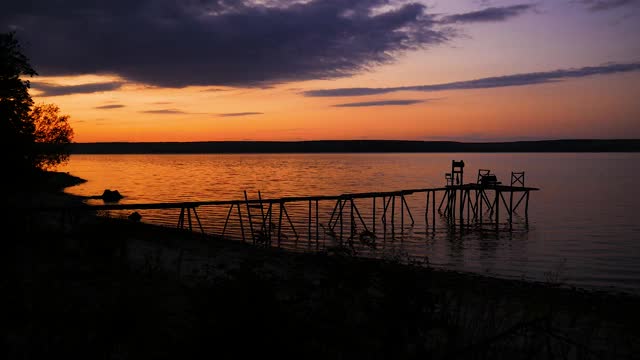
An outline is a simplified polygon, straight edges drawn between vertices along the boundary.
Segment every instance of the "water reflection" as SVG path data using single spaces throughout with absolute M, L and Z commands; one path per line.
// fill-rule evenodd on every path
M 72 193 L 87 195 L 101 194 L 104 189 L 119 190 L 125 197 L 121 203 L 135 203 L 242 199 L 244 189 L 253 197 L 260 191 L 263 197 L 334 195 L 344 193 L 385 191 L 442 186 L 453 159 L 464 159 L 468 173 L 473 174 L 479 169 L 489 169 L 500 179 L 508 179 L 513 170 L 526 170 L 527 185 L 540 187 L 542 191 L 531 194 L 528 225 L 520 214 L 514 216 L 517 226 L 513 232 L 495 233 L 489 225 L 481 231 L 461 234 L 444 226 L 442 216 L 435 219 L 439 224 L 435 233 L 424 222 L 425 194 L 406 197 L 416 221 L 413 227 L 398 228 L 399 218 L 393 230 L 389 226 L 379 239 L 388 251 L 399 249 L 418 256 L 427 256 L 432 264 L 466 271 L 491 272 L 500 276 L 545 280 L 545 274 L 563 262 L 566 281 L 579 286 L 613 287 L 637 293 L 640 288 L 640 242 L 635 241 L 640 233 L 640 223 L 634 218 L 635 199 L 640 198 L 640 190 L 633 185 L 640 181 L 640 169 L 632 168 L 622 177 L 607 177 L 620 166 L 640 160 L 640 154 L 278 154 L 244 155 L 73 155 L 65 170 L 90 181 L 67 190 Z M 198 210 L 207 231 L 220 232 L 229 208 L 210 206 Z M 177 211 L 141 211 L 144 221 L 175 226 L 178 218 Z M 308 204 L 286 206 L 292 219 L 307 237 Z M 318 207 L 325 227 L 335 203 L 321 202 Z M 365 219 L 371 220 L 372 203 L 358 202 L 357 206 Z M 281 245 L 300 249 L 310 247 L 301 237 L 296 242 Z M 331 241 L 324 228 L 318 226 L 323 247 Z M 233 221 L 228 234 L 239 237 L 239 226 Z M 381 209 L 381 198 L 376 206 Z

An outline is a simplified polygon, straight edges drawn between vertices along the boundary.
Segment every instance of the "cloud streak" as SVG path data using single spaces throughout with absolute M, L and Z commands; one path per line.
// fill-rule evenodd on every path
M 109 82 L 93 83 L 77 85 L 60 85 L 43 82 L 32 82 L 30 86 L 34 89 L 43 92 L 37 96 L 47 97 L 71 95 L 76 94 L 85 94 L 119 90 L 124 84 L 123 82 Z
M 260 112 L 237 112 L 235 113 L 226 113 L 218 114 L 219 117 L 239 117 L 244 116 L 261 115 L 264 113 Z
M 175 109 L 157 109 L 155 110 L 148 110 L 140 111 L 140 113 L 152 114 L 163 115 L 187 114 L 189 114 L 190 113 L 181 110 Z
M 110 104 L 108 105 L 104 105 L 95 107 L 95 109 L 101 109 L 105 110 L 112 109 L 124 108 L 125 106 L 126 105 L 118 104 Z
M 534 4 L 521 4 L 519 5 L 501 7 L 491 7 L 476 11 L 445 16 L 440 21 L 448 24 L 459 23 L 494 22 L 504 21 L 521 15 L 536 8 Z
M 640 62 L 633 63 L 613 64 L 572 69 L 563 69 L 545 72 L 535 72 L 484 78 L 472 80 L 428 85 L 407 86 L 401 87 L 369 88 L 344 88 L 313 90 L 302 92 L 303 95 L 309 97 L 336 97 L 359 96 L 374 95 L 390 93 L 400 91 L 416 91 L 427 92 L 455 90 L 483 89 L 516 86 L 520 86 L 542 84 L 561 81 L 574 78 L 580 78 L 589 76 L 631 72 L 640 70 Z
M 363 107 L 386 106 L 403 106 L 416 104 L 425 102 L 428 100 L 421 100 L 406 99 L 402 100 L 383 100 L 363 102 L 357 102 L 347 103 L 332 105 L 334 107 Z
M 586 5 L 588 10 L 596 12 L 599 11 L 605 11 L 617 8 L 624 7 L 632 5 L 640 5 L 640 1 L 636 0 L 581 0 L 580 2 Z

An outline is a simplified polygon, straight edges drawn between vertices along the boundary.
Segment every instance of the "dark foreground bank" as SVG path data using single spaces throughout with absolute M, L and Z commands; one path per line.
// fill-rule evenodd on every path
M 293 254 L 269 248 L 262 248 L 109 217 L 75 217 L 73 225 L 61 229 L 50 215 L 42 214 L 26 220 L 14 214 L 11 227 L 24 230 L 6 238 L 2 262 L 3 270 L 1 316 L 2 359 L 26 359 L 62 356 L 66 358 L 155 359 L 269 356 L 323 359 L 349 358 L 394 359 L 614 359 L 637 358 L 640 349 L 639 304 L 637 297 L 572 290 L 548 284 L 534 284 L 430 269 L 424 264 L 407 264 L 398 256 L 383 261 L 324 254 Z

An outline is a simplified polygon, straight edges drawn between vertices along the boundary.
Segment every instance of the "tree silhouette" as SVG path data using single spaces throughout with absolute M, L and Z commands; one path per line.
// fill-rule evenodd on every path
M 0 139 L 2 143 L 8 146 L 9 151 L 3 154 L 3 167 L 12 172 L 23 174 L 32 169 L 31 162 L 34 140 L 34 126 L 29 116 L 29 112 L 33 102 L 29 93 L 30 83 L 27 79 L 22 81 L 21 76 L 33 76 L 38 74 L 30 65 L 27 58 L 22 52 L 14 32 L 4 33 L 0 35 Z
M 31 77 L 37 74 L 30 64 L 28 59 L 23 53 L 14 32 L 0 34 L 0 140 L 7 150 L 1 158 L 5 172 L 12 175 L 8 180 L 14 179 L 17 183 L 32 175 L 37 170 L 46 170 L 67 160 L 68 156 L 66 145 L 70 144 L 73 135 L 73 131 L 68 123 L 68 116 L 59 116 L 59 109 L 56 105 L 48 104 L 38 105 L 32 109 L 33 101 L 29 93 L 30 81 L 21 79 L 22 75 Z

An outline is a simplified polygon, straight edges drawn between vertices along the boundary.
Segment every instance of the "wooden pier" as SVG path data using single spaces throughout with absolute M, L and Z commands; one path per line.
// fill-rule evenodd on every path
M 438 221 L 449 230 L 460 231 L 486 230 L 509 231 L 513 230 L 514 216 L 518 211 L 523 212 L 525 223 L 528 224 L 530 192 L 540 189 L 525 186 L 524 172 L 512 172 L 509 184 L 502 184 L 490 170 L 480 169 L 476 181 L 471 183 L 464 183 L 464 161 L 452 161 L 452 171 L 445 174 L 446 185 L 441 187 L 412 189 L 386 192 L 351 193 L 332 196 L 319 196 L 264 198 L 260 192 L 251 199 L 245 190 L 243 199 L 239 200 L 138 204 L 114 204 L 94 205 L 70 208 L 38 208 L 31 211 L 61 211 L 63 215 L 78 212 L 175 209 L 179 211 L 176 228 L 207 234 L 198 209 L 214 207 L 226 207 L 222 232 L 209 234 L 227 236 L 229 228 L 234 222 L 241 240 L 263 245 L 281 245 L 282 241 L 294 237 L 295 241 L 306 238 L 307 243 L 319 249 L 321 239 L 331 238 L 340 244 L 356 241 L 363 244 L 374 243 L 380 235 L 394 238 L 398 229 L 401 236 L 405 228 L 415 225 L 414 214 L 407 198 L 411 195 L 414 205 L 418 200 L 424 203 L 424 223 L 426 231 L 435 233 Z M 298 221 L 294 221 L 287 208 L 296 205 Z M 301 206 L 305 206 L 305 212 L 300 211 Z M 361 209 L 366 205 L 366 215 Z M 328 212 L 320 209 L 325 209 L 333 209 Z

